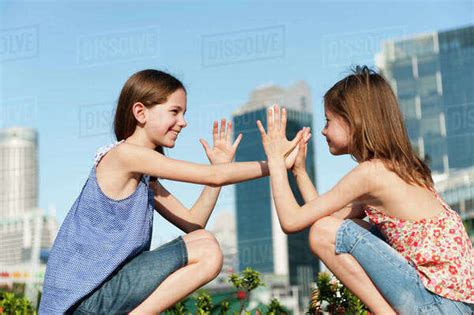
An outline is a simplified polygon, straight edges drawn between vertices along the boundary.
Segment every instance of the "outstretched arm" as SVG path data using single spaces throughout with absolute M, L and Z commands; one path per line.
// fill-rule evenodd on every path
M 267 161 L 241 162 L 226 163 L 211 165 L 206 165 L 178 160 L 167 157 L 151 149 L 127 143 L 124 143 L 117 147 L 118 155 L 123 168 L 126 172 L 133 173 L 145 174 L 156 177 L 173 180 L 198 184 L 202 184 L 214 187 L 237 183 L 270 175 L 269 173 Z M 291 167 L 296 157 L 295 150 L 293 150 L 301 137 L 302 131 L 299 131 L 293 140 L 287 143 L 285 155 L 287 168 Z
M 317 220 L 321 218 L 335 213 L 360 197 L 373 191 L 370 173 L 371 166 L 369 161 L 362 163 L 341 179 L 336 186 L 326 193 L 307 203 L 301 207 L 298 205 L 289 185 L 287 174 L 283 160 L 283 144 L 287 141 L 285 136 L 286 120 L 286 113 L 284 109 L 280 120 L 280 111 L 278 107 L 268 110 L 268 129 L 267 134 L 259 120 L 258 125 L 269 164 L 272 192 L 276 209 L 282 229 L 287 233 L 291 233 L 299 231 L 309 226 Z

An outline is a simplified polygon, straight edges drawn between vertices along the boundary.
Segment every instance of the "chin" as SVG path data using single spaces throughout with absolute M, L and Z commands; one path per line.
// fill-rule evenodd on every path
M 335 156 L 337 156 L 347 154 L 347 152 L 345 152 L 342 150 L 340 150 L 329 148 L 330 153 Z
M 174 148 L 176 143 L 176 141 L 170 141 L 168 144 L 164 145 L 165 147 L 170 148 Z

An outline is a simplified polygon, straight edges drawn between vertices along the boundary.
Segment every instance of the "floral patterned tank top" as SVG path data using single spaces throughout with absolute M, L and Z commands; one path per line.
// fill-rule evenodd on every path
M 386 214 L 372 207 L 366 206 L 365 212 L 369 219 L 385 237 L 388 243 L 410 262 L 416 269 L 425 287 L 429 290 L 439 295 L 450 299 L 467 303 L 474 303 L 474 291 L 472 285 L 474 273 L 473 269 L 474 255 L 473 247 L 459 215 L 446 204 L 434 189 L 430 189 L 443 206 L 445 211 L 429 219 L 416 220 L 403 220 Z

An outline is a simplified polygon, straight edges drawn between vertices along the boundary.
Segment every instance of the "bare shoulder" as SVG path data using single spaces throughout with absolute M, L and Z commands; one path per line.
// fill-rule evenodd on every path
M 365 180 L 371 182 L 375 180 L 377 178 L 384 175 L 388 171 L 381 160 L 373 160 L 365 161 L 360 163 L 352 172 L 360 176 Z
M 364 172 L 366 176 L 368 176 L 373 179 L 379 179 L 390 174 L 393 174 L 393 172 L 387 168 L 386 164 L 381 160 L 379 159 L 373 159 L 371 160 L 362 162 L 359 165 Z
M 133 168 L 137 165 L 146 161 L 151 158 L 156 158 L 156 155 L 160 155 L 156 151 L 146 147 L 125 142 L 115 148 L 115 154 L 117 158 L 119 163 L 130 171 L 137 171 Z
M 383 161 L 379 159 L 374 159 L 367 161 L 365 161 L 359 164 L 357 168 L 363 177 L 366 182 L 366 185 L 369 187 L 367 195 L 362 196 L 360 201 L 372 201 L 381 197 L 384 193 L 386 189 L 385 188 L 395 174 L 387 168 Z

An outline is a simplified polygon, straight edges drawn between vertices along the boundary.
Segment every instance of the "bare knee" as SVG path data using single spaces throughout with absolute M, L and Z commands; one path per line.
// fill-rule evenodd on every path
M 320 219 L 313 224 L 310 229 L 309 236 L 309 242 L 312 252 L 316 254 L 320 251 L 326 248 L 335 244 L 337 230 L 343 221 L 343 220 L 331 216 L 327 216 Z
M 188 249 L 188 259 L 189 263 L 200 263 L 203 272 L 210 278 L 214 278 L 218 275 L 222 268 L 223 262 L 223 254 L 218 242 L 212 233 L 205 230 L 197 230 L 186 235 L 185 238 L 186 245 Z

